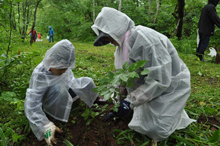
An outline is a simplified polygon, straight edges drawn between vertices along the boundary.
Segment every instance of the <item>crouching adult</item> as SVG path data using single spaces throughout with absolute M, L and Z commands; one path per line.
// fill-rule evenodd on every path
M 125 14 L 115 9 L 107 7 L 104 7 L 98 15 L 94 23 L 91 27 L 98 36 L 94 43 L 94 46 L 102 46 L 110 43 L 116 46 L 115 57 L 115 68 L 119 70 L 126 61 L 130 64 L 138 61 L 145 60 L 147 61 L 143 69 L 147 69 L 150 71 L 148 75 L 140 75 L 140 68 L 138 73 L 141 77 L 134 80 L 134 87 L 126 87 L 128 93 L 127 97 L 123 100 L 121 102 L 117 112 L 110 113 L 105 116 L 105 120 L 107 120 L 116 117 L 122 118 L 127 116 L 133 108 L 133 116 L 128 126 L 132 129 L 153 139 L 152 145 L 156 145 L 160 141 L 164 140 L 177 129 L 182 129 L 186 127 L 195 120 L 189 118 L 184 109 L 191 92 L 190 77 L 190 73 L 186 65 L 180 58 L 175 48 L 169 39 L 162 34 L 150 28 L 140 25 L 135 27 L 135 23 Z

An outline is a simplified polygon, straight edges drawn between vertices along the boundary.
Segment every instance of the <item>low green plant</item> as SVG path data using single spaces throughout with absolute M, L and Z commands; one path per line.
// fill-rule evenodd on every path
M 142 75 L 147 75 L 149 72 L 148 68 L 141 71 L 139 69 L 144 67 L 145 63 L 146 65 L 146 60 L 142 60 L 137 62 L 130 64 L 129 66 L 128 62 L 125 62 L 122 67 L 122 69 L 117 69 L 116 72 L 108 72 L 108 77 L 100 80 L 100 86 L 96 88 L 93 89 L 94 92 L 98 92 L 101 96 L 103 96 L 105 100 L 110 100 L 111 102 L 111 97 L 117 102 L 118 98 L 117 100 L 116 96 L 121 94 L 119 90 L 116 86 L 117 85 L 119 86 L 132 87 L 134 86 L 133 81 L 135 78 L 139 78 L 139 73 Z
M 3 131 L 0 127 L 0 136 L 2 139 L 2 144 L 3 146 L 7 146 L 7 142 Z
M 71 142 L 66 139 L 64 139 L 63 143 L 67 145 L 68 146 L 74 146 Z

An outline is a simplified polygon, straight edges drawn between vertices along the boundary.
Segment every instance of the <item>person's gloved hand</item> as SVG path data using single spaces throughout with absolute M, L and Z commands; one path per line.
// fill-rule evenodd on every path
M 111 112 L 105 115 L 104 117 L 104 121 L 106 121 L 115 117 L 121 118 L 125 118 L 126 117 L 131 113 L 130 102 L 123 100 L 120 104 L 119 108 L 118 106 L 118 111 L 116 112 Z
M 53 146 L 52 141 L 55 145 L 57 143 L 55 137 L 55 133 L 56 131 L 60 133 L 61 133 L 64 131 L 60 129 L 54 125 L 55 124 L 51 122 L 47 124 L 44 126 L 45 131 L 44 129 L 44 132 L 45 140 L 48 146 Z

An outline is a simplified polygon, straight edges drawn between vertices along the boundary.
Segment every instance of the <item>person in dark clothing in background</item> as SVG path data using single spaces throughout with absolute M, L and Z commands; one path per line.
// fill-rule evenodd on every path
M 201 14 L 198 25 L 199 31 L 199 43 L 197 47 L 196 54 L 197 58 L 198 56 L 201 62 L 202 61 L 204 62 L 203 56 L 205 51 L 209 44 L 210 36 L 212 36 L 214 34 L 215 26 L 216 24 L 219 28 L 220 26 L 220 19 L 216 11 L 216 8 L 215 8 L 219 2 L 219 0 L 208 0 L 208 4 L 204 6 L 204 7 Z

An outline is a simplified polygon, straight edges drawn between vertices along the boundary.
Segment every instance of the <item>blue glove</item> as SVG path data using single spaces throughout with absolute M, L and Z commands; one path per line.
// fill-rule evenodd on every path
M 121 119 L 121 118 L 125 118 L 126 117 L 131 113 L 130 102 L 123 100 L 120 104 L 119 108 L 118 106 L 118 111 L 116 112 L 110 112 L 109 114 L 105 115 L 104 120 L 105 121 L 107 121 L 109 119 L 113 119 L 111 118 L 117 117 Z

